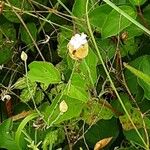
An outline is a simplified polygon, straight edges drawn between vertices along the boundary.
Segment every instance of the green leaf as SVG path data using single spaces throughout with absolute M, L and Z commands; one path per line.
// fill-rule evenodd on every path
M 26 103 L 26 102 L 30 101 L 33 96 L 35 95 L 36 91 L 36 84 L 31 84 L 33 85 L 29 85 L 29 89 L 28 87 L 23 89 L 21 92 L 20 97 L 21 101 Z
M 36 91 L 36 92 L 34 96 L 34 99 L 36 104 L 39 104 L 43 101 L 44 97 L 44 93 L 40 90 Z
M 36 112 L 32 112 L 32 113 L 27 116 L 27 117 L 23 119 L 19 125 L 15 134 L 15 141 L 16 141 L 18 146 L 21 147 L 23 146 L 22 143 L 21 139 L 22 131 L 25 127 L 28 122 L 29 124 L 29 121 L 33 120 L 33 119 L 38 117 L 39 116 Z
M 147 1 L 145 0 L 129 0 L 131 4 L 140 6 L 141 5 L 145 3 Z
M 130 66 L 126 64 L 125 65 L 126 68 L 128 69 L 139 78 L 138 81 L 139 85 L 144 89 L 144 93 L 146 98 L 150 99 L 150 93 L 149 95 L 150 91 L 150 72 L 148 68 L 150 67 L 150 61 L 149 57 L 146 57 L 143 59 L 142 60 L 139 67 L 140 67 L 140 70 L 135 69 L 135 68 Z M 140 71 L 141 70 L 143 71 Z
M 86 89 L 86 82 L 85 78 L 82 74 L 76 73 L 75 72 L 72 76 L 71 83 L 72 85 L 82 88 Z
M 13 48 L 16 42 L 16 31 L 14 27 L 14 25 L 7 21 L 4 17 L 0 17 L 1 22 L 0 23 L 0 65 L 2 64 L 6 64 L 10 59 L 11 61 L 11 59 L 13 55 Z
M 6 20 L 7 19 L 2 19 L 2 22 L 0 22 L 0 34 L 4 35 L 3 36 L 3 41 L 4 39 L 13 43 L 14 41 L 15 43 L 16 37 L 16 31 L 13 24 Z
M 130 25 L 131 25 L 131 22 L 127 19 L 119 14 L 116 10 L 113 9 L 109 14 L 104 24 L 103 23 L 102 32 L 102 37 L 105 38 L 116 35 L 121 31 Z M 124 5 L 125 6 L 120 6 L 119 8 L 121 9 L 129 15 L 134 19 L 136 18 L 136 13 L 132 7 Z
M 86 2 L 88 1 L 84 0 L 75 0 L 72 11 L 73 15 L 79 18 L 81 18 L 85 15 L 86 11 Z
M 48 62 L 38 61 L 34 61 L 30 64 L 29 65 L 30 72 L 29 70 L 28 75 L 29 80 L 31 80 L 33 82 L 40 82 L 46 84 L 46 85 L 58 83 L 61 81 L 61 77 L 60 72 L 53 66 L 54 65 Z
M 91 127 L 90 127 L 88 131 L 85 135 L 86 141 L 90 147 L 91 149 L 95 149 L 93 148 L 96 143 L 100 140 L 108 137 L 113 137 L 114 140 L 118 135 L 119 134 L 119 130 L 118 123 L 116 118 L 113 118 L 109 120 L 101 120 Z M 110 127 L 111 125 L 111 129 Z
M 137 44 L 134 38 L 130 38 L 132 39 L 127 39 L 129 40 L 125 41 L 123 47 L 122 45 L 121 54 L 122 57 L 127 56 L 129 55 L 127 54 L 131 54 L 131 55 L 135 54 L 136 50 L 137 52 L 138 46 L 138 42 Z
M 145 9 L 143 10 L 144 12 L 143 11 L 144 18 L 150 25 L 150 14 L 149 16 L 150 12 L 150 5 L 147 5 Z
M 131 101 L 129 97 L 126 93 L 120 93 L 120 97 L 124 105 L 127 110 L 130 110 L 132 107 Z M 117 100 L 119 99 L 113 99 L 115 100 L 111 101 L 111 105 L 114 109 L 115 111 L 116 109 L 116 113 L 117 111 L 120 115 L 119 116 L 123 114 L 125 114 L 124 110 L 121 105 L 119 101 Z M 117 116 L 118 118 L 118 115 Z
M 65 92 L 65 94 L 72 98 L 74 98 L 83 102 L 87 102 L 89 98 L 89 94 L 85 89 L 81 87 L 75 86 L 71 84 Z
M 0 148 L 4 148 L 8 150 L 17 150 L 15 149 L 19 150 L 18 146 L 13 137 L 12 137 L 10 132 L 12 127 L 11 128 L 12 124 L 12 122 L 9 118 L 8 120 L 6 120 L 1 124 L 0 125 Z
M 58 48 L 57 46 L 58 54 L 59 56 L 63 58 L 67 58 L 66 57 L 68 53 L 68 50 L 67 45 L 72 36 L 72 32 L 68 30 L 62 29 L 61 28 L 61 32 L 60 32 L 57 37 L 58 43 Z M 70 29 L 72 28 L 69 26 L 65 26 Z
M 21 89 L 28 88 L 28 86 L 30 87 L 31 85 L 31 87 L 35 86 L 35 83 L 28 80 L 27 82 L 27 80 L 26 76 L 19 78 L 13 86 L 15 89 Z M 28 83 L 28 85 L 26 84 Z
M 7 10 L 3 12 L 3 14 L 6 18 L 7 19 L 12 22 L 16 23 L 20 23 L 20 21 L 14 12 L 13 13 L 12 6 L 15 7 L 16 7 L 20 9 L 21 12 L 22 9 L 22 12 L 24 11 L 28 11 L 32 9 L 32 7 L 28 1 L 29 0 L 12 0 L 8 3 L 10 3 L 10 6 L 5 6 L 5 10 Z M 20 12 L 21 17 L 22 18 L 24 19 L 28 16 L 24 13 L 23 13 Z M 16 13 L 18 13 L 17 10 Z
M 143 141 L 138 137 L 140 136 L 138 136 L 136 131 L 132 129 L 133 130 L 125 131 L 123 132 L 125 137 L 128 138 L 126 139 L 132 142 L 132 143 L 140 146 L 145 147 L 145 145 L 143 145 Z M 139 131 L 143 138 L 145 137 L 145 131 L 143 129 L 139 129 Z M 134 149 L 135 150 L 135 146 Z M 137 146 L 136 147 L 137 149 Z
M 45 138 L 43 142 L 42 148 L 44 149 L 42 150 L 47 150 L 49 145 L 51 145 L 56 146 L 54 145 L 62 143 L 65 138 L 65 134 L 63 130 L 59 128 L 59 129 L 51 131 L 47 131 L 49 132 L 47 133 Z
M 142 118 L 141 113 L 137 108 L 133 108 L 133 107 L 129 110 L 128 111 L 133 122 L 138 129 L 140 128 L 144 128 L 143 123 L 144 119 L 145 120 L 146 126 L 146 128 L 150 128 L 150 124 L 149 126 L 150 120 L 146 117 L 145 116 L 143 121 L 143 116 Z M 129 130 L 134 129 L 134 128 L 130 120 L 129 120 L 127 115 L 125 113 L 124 115 L 119 117 L 121 123 L 124 130 Z
M 79 117 L 80 114 L 84 105 L 84 103 L 82 101 L 72 98 L 69 97 L 64 95 L 60 100 L 60 95 L 56 95 L 58 96 L 54 99 L 52 104 L 50 105 L 52 106 L 47 106 L 47 107 L 44 111 L 45 117 L 47 121 L 48 119 L 48 121 L 50 125 L 53 121 L 53 124 L 59 124 L 67 120 L 69 120 L 73 118 Z M 62 100 L 66 100 L 65 101 L 68 107 L 68 110 L 62 115 L 58 118 L 57 118 L 59 114 L 60 116 L 59 104 Z M 50 114 L 51 116 L 49 119 Z M 52 116 L 51 114 L 52 112 Z
M 106 104 L 107 106 L 111 105 L 106 101 L 104 100 L 100 100 L 100 102 L 92 100 L 90 102 L 89 100 L 83 109 L 82 118 L 86 123 L 90 125 L 91 124 L 93 123 L 93 119 L 95 119 L 95 123 L 96 122 L 102 119 L 107 120 L 111 119 L 114 115 L 112 111 L 107 107 L 106 108 Z
M 92 85 L 93 86 L 91 82 L 93 82 L 93 84 L 95 84 L 97 80 L 97 71 L 96 69 L 98 61 L 96 54 L 94 53 L 92 49 L 89 49 L 89 52 L 86 58 L 81 62 L 80 66 L 79 66 L 81 71 L 85 76 L 86 82 L 89 87 L 90 84 L 90 86 Z
M 125 77 L 128 87 L 133 94 L 136 94 L 137 92 L 138 85 L 137 78 L 130 70 L 126 69 L 125 70 Z M 134 68 L 138 69 L 140 64 L 141 60 L 144 59 L 144 56 L 140 57 L 139 57 L 134 60 L 130 62 L 129 61 L 129 65 L 134 67 Z
M 145 74 L 139 70 L 136 69 L 126 64 L 123 65 L 138 77 L 142 79 L 142 80 L 150 85 L 150 77 L 146 74 Z
M 148 56 L 147 56 L 143 59 L 142 60 L 139 66 L 139 70 L 142 70 L 139 72 L 138 70 L 138 74 L 135 75 L 138 75 L 139 79 L 138 77 L 138 82 L 141 87 L 143 88 L 144 92 L 144 96 L 148 99 L 150 100 L 150 69 L 149 71 L 150 65 L 150 57 Z
M 4 43 L 4 44 L 0 46 L 0 66 L 2 64 L 6 64 L 7 62 L 11 60 L 13 53 L 13 43 L 6 43 L 8 42 Z
M 131 39 L 137 36 L 141 36 L 139 35 L 143 34 L 143 32 L 140 28 L 133 24 L 132 24 L 123 31 L 126 32 L 127 32 L 127 39 Z
M 104 23 L 107 18 L 109 13 L 111 12 L 112 8 L 108 5 L 104 4 L 106 5 L 102 5 L 98 7 L 97 7 L 89 13 L 89 15 L 90 23 L 97 28 L 97 30 L 101 32 L 102 27 Z
M 98 47 L 104 61 L 107 61 L 114 57 L 116 50 L 116 45 L 109 39 L 102 39 L 98 38 L 96 39 Z M 102 62 L 98 62 L 99 64 Z
M 29 34 L 25 28 L 26 27 L 21 26 L 20 30 L 21 36 L 21 40 L 33 51 L 34 51 L 33 42 Z M 36 41 L 37 33 L 37 29 L 35 23 L 31 22 L 32 23 L 27 23 L 26 26 L 28 29 L 31 35 L 34 40 L 35 41 Z

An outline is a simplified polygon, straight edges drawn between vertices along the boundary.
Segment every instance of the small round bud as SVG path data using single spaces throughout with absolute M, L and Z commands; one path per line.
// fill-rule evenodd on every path
M 22 51 L 21 55 L 21 59 L 24 61 L 26 61 L 28 57 L 26 53 L 23 51 Z
M 61 113 L 65 113 L 68 109 L 68 106 L 66 102 L 65 101 L 64 99 L 62 102 L 61 100 L 61 103 L 59 105 L 59 109 Z

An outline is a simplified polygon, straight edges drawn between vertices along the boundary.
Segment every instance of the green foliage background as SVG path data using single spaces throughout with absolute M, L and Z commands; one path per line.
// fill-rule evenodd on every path
M 102 150 L 129 150 L 142 149 L 149 150 L 150 146 L 149 140 L 150 138 L 150 119 L 149 115 L 150 105 L 150 43 L 150 6 L 149 1 L 143 0 L 115 0 L 111 1 L 107 0 L 102 1 L 96 0 L 33 0 L 5 0 L 0 2 L 0 87 L 1 91 L 0 96 L 0 149 L 17 150 L 26 150 L 30 149 L 37 150 L 43 149 L 44 150 L 60 149 L 67 150 Z M 85 33 L 87 35 L 89 51 L 88 55 L 84 59 L 78 60 L 74 60 L 69 56 L 67 46 L 71 37 L 77 34 Z M 60 107 L 63 100 L 65 103 L 66 111 L 62 112 Z M 23 51 L 27 54 L 27 60 L 22 60 L 21 55 Z M 101 146 L 95 147 L 97 142 L 101 142 Z M 111 142 L 107 140 L 112 137 Z

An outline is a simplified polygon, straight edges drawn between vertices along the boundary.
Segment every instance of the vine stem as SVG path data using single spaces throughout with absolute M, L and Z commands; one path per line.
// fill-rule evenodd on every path
M 73 31 L 70 29 L 65 27 L 53 22 L 52 21 L 47 19 L 43 16 L 41 17 L 33 14 L 28 11 L 22 11 L 23 13 L 33 17 L 36 18 L 37 18 L 50 24 L 50 25 L 54 25 L 63 29 L 67 30 L 68 31 Z M 20 11 L 22 10 L 18 8 L 14 6 L 13 6 L 8 2 L 6 3 L 5 4 L 5 5 L 11 8 L 12 8 L 13 12 L 17 15 L 16 11 L 22 12 Z M 8 1 L 9 0 L 7 0 L 7 1 Z
M 131 119 L 130 115 L 122 101 L 120 96 L 119 93 L 118 93 L 116 88 L 111 78 L 107 69 L 100 53 L 96 42 L 93 34 L 89 19 L 88 14 L 88 6 L 89 0 L 87 0 L 86 3 L 86 17 L 87 25 L 89 32 L 90 35 L 94 46 L 96 51 L 98 55 L 98 57 L 102 65 L 109 80 L 113 90 L 114 90 L 115 93 L 122 107 L 130 121 L 132 125 L 137 133 L 139 137 L 143 143 L 146 149 L 149 150 L 149 148 L 141 135 L 137 128 L 132 120 L 132 117 Z M 108 1 L 109 2 L 108 0 L 104 0 L 104 1 Z M 112 4 L 114 5 L 113 2 Z M 143 29 L 143 26 L 142 27 Z
M 65 91 L 67 90 L 67 94 L 68 93 L 70 88 L 71 82 L 72 77 L 75 71 L 76 66 L 77 62 L 75 60 L 72 72 L 70 76 L 69 80 L 64 89 L 61 93 L 59 98 L 58 101 L 54 107 L 54 108 L 48 118 L 48 122 L 47 120 L 48 124 L 47 128 L 49 128 L 51 124 L 50 123 L 50 119 L 54 113 L 63 96 Z M 50 124 L 50 125 L 49 126 L 49 124 Z
M 14 8 L 9 1 L 10 0 L 6 0 L 10 7 L 10 9 L 11 7 L 13 11 L 20 21 L 24 27 L 32 41 L 37 50 L 43 61 L 45 61 L 45 59 L 42 54 L 34 39 L 29 30 L 25 23 L 21 17 L 15 10 Z
M 91 83 L 94 89 L 94 82 L 92 78 L 90 69 L 87 63 L 86 62 L 85 58 L 84 60 L 83 60 L 85 65 L 88 72 L 88 75 Z

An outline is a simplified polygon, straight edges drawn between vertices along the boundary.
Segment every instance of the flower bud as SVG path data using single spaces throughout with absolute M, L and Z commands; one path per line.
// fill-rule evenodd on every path
M 61 103 L 59 105 L 59 109 L 61 113 L 65 113 L 68 109 L 68 106 L 66 102 L 65 101 L 64 99 L 62 102 L 61 100 Z
M 22 51 L 21 55 L 21 59 L 24 61 L 26 61 L 28 57 L 26 53 L 23 51 Z

